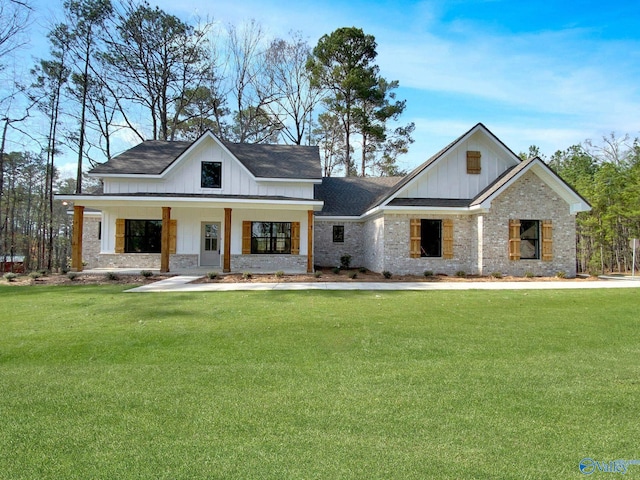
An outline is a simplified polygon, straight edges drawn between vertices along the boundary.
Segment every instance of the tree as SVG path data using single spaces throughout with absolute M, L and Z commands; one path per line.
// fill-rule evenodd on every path
M 235 112 L 234 121 L 231 128 L 232 138 L 241 143 L 267 143 L 274 144 L 278 142 L 278 137 L 283 127 L 276 118 L 268 114 L 264 109 L 252 107 L 249 107 L 239 112 Z
M 282 127 L 279 121 L 264 108 L 272 99 L 271 92 L 260 90 L 258 80 L 264 69 L 264 53 L 261 48 L 265 38 L 262 28 L 257 22 L 252 21 L 247 24 L 243 25 L 239 29 L 231 25 L 227 29 L 227 75 L 228 93 L 233 110 L 232 115 L 231 140 L 240 143 L 258 143 L 277 140 L 278 133 Z
M 311 85 L 309 73 L 305 66 L 311 52 L 310 47 L 299 32 L 293 32 L 289 41 L 279 38 L 272 41 L 269 47 L 265 53 L 263 75 L 259 77 L 258 88 L 261 98 L 270 99 L 263 108 L 282 126 L 281 133 L 288 142 L 299 145 L 303 144 L 306 136 L 308 141 L 310 134 L 312 113 L 319 100 L 319 90 Z
M 216 96 L 212 89 L 206 86 L 200 86 L 195 89 L 187 91 L 184 100 L 185 104 L 180 106 L 181 116 L 172 135 L 181 139 L 194 140 L 201 136 L 205 131 L 210 130 L 220 138 L 228 138 L 227 126 L 221 122 L 222 117 L 229 113 L 224 104 L 224 100 Z
M 527 160 L 531 158 L 538 157 L 543 160 L 544 160 L 544 156 L 541 152 L 539 147 L 535 145 L 530 145 L 527 153 L 523 152 L 520 152 L 518 156 L 519 156 L 522 161 Z
M 415 129 L 415 124 L 412 122 L 403 127 L 398 127 L 387 137 L 382 149 L 382 155 L 373 165 L 374 171 L 381 176 L 403 176 L 408 173 L 404 170 L 400 169 L 397 163 L 398 156 L 407 153 L 409 146 L 413 141 L 412 134 Z
M 78 101 L 80 109 L 78 132 L 74 137 L 77 142 L 77 161 L 76 194 L 82 193 L 83 161 L 85 154 L 85 142 L 90 90 L 94 81 L 91 74 L 96 68 L 92 65 L 98 42 L 97 35 L 104 27 L 105 22 L 111 15 L 113 11 L 110 0 L 65 0 L 64 5 L 66 23 L 59 25 L 52 32 L 52 42 L 57 43 L 59 48 L 62 43 L 69 51 L 69 64 L 74 66 L 71 76 L 71 89 L 72 97 Z
M 319 41 L 307 63 L 307 68 L 311 76 L 311 85 L 325 90 L 328 94 L 324 97 L 323 102 L 328 111 L 339 118 L 342 125 L 345 139 L 344 146 L 344 166 L 346 175 L 350 174 L 351 160 L 351 138 L 356 128 L 356 118 L 357 110 L 364 99 L 370 98 L 378 83 L 378 67 L 373 63 L 377 55 L 375 38 L 371 35 L 365 35 L 362 30 L 354 27 L 344 27 L 336 30 L 329 35 L 324 35 Z
M 53 58 L 49 60 L 41 60 L 32 71 L 35 81 L 32 85 L 33 91 L 36 92 L 38 108 L 46 115 L 48 123 L 48 130 L 45 146 L 47 171 L 44 189 L 44 196 L 47 200 L 49 205 L 48 212 L 44 213 L 44 219 L 43 224 L 48 225 L 48 239 L 46 253 L 43 244 L 40 258 L 46 259 L 46 268 L 50 270 L 52 266 L 52 257 L 54 237 L 53 232 L 53 189 L 55 174 L 55 158 L 58 152 L 59 141 L 58 132 L 60 126 L 61 104 L 63 87 L 67 83 L 70 73 L 67 62 L 69 54 L 68 44 L 56 41 L 56 39 L 65 37 L 69 33 L 56 32 L 49 35 L 53 47 L 51 53 Z M 65 31 L 66 25 L 60 25 L 57 29 Z
M 334 175 L 340 167 L 345 165 L 344 154 L 345 154 L 344 137 L 341 125 L 337 117 L 326 112 L 318 115 L 318 125 L 313 131 L 313 136 L 314 142 L 320 147 L 320 155 L 322 163 L 323 176 L 330 177 Z
M 379 77 L 376 88 L 371 90 L 369 95 L 362 99 L 361 105 L 356 111 L 356 123 L 362 138 L 361 151 L 361 164 L 360 168 L 361 176 L 366 176 L 367 168 L 386 173 L 399 173 L 395 164 L 398 156 L 408 151 L 408 147 L 413 141 L 411 135 L 415 127 L 413 123 L 390 131 L 388 124 L 389 120 L 396 121 L 403 112 L 406 106 L 406 101 L 397 101 L 393 90 L 399 86 L 397 81 L 388 82 L 385 78 Z
M 2 62 L 7 55 L 26 43 L 26 39 L 24 35 L 29 26 L 30 20 L 31 8 L 27 1 L 0 0 L 0 70 L 4 66 Z
M 170 140 L 185 105 L 189 104 L 188 92 L 194 93 L 207 72 L 208 65 L 206 29 L 197 30 L 176 17 L 157 8 L 151 8 L 147 2 L 138 5 L 127 4 L 124 11 L 117 14 L 116 34 L 106 39 L 108 50 L 100 55 L 109 68 L 109 78 L 105 85 L 117 101 L 119 111 L 128 127 L 132 129 L 142 141 L 146 136 L 128 116 L 129 102 L 146 108 L 151 125 L 153 139 Z

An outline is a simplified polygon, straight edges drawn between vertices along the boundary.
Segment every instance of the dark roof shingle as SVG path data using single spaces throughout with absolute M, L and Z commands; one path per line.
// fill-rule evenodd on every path
M 222 141 L 223 145 L 257 178 L 272 178 L 318 180 L 322 177 L 318 147 L 291 145 L 238 144 Z M 104 163 L 93 168 L 90 173 L 94 174 L 153 175 L 160 175 L 192 145 L 197 142 L 149 140 L 145 141 Z
M 323 216 L 359 216 L 363 214 L 381 198 L 386 196 L 391 190 L 403 177 L 324 177 L 320 185 L 315 186 L 314 198 L 324 202 L 324 208 L 316 215 Z
M 159 175 L 168 167 L 183 153 L 188 149 L 192 142 L 182 141 L 173 141 L 149 140 L 143 142 L 120 154 L 108 161 L 93 168 L 89 173 L 96 174 L 136 174 Z

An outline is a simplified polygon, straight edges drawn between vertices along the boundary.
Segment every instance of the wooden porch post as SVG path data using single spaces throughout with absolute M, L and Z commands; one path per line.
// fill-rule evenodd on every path
M 232 208 L 225 208 L 224 229 L 224 249 L 223 272 L 228 274 L 231 270 L 230 266 L 231 254 L 231 222 Z
M 307 252 L 307 272 L 312 274 L 313 270 L 313 234 L 314 214 L 314 210 L 309 210 L 308 215 Z
M 171 214 L 170 216 L 171 208 L 169 207 L 162 207 L 162 218 L 161 241 L 161 259 L 160 272 L 165 273 L 169 272 L 170 248 L 170 226 Z
M 74 271 L 79 272 L 83 271 L 82 256 L 83 222 L 84 206 L 74 205 L 74 211 L 72 233 L 72 245 L 71 268 Z

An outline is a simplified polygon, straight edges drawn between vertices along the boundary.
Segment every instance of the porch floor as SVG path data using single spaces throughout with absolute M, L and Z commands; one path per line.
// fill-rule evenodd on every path
M 222 273 L 222 267 L 208 267 L 203 267 L 183 269 L 176 268 L 171 270 L 167 273 L 161 275 L 178 275 L 203 276 L 210 272 L 215 272 L 220 275 L 239 274 L 246 272 L 253 274 L 274 274 L 276 270 L 269 270 L 256 268 L 248 270 L 233 270 L 228 273 Z M 88 268 L 79 273 L 91 275 L 104 275 L 110 272 L 123 275 L 140 275 L 141 270 L 151 271 L 154 275 L 160 275 L 160 270 L 156 268 L 132 268 L 134 267 L 118 268 Z M 282 269 L 283 272 L 288 275 L 299 274 L 307 274 L 306 270 Z

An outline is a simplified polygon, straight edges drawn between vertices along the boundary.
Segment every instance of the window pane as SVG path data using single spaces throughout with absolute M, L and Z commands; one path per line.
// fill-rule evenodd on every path
M 202 162 L 201 177 L 201 188 L 221 188 L 221 162 Z
M 442 220 L 423 220 L 421 222 L 421 257 L 441 257 L 441 230 Z
M 334 225 L 333 228 L 333 242 L 339 243 L 343 243 L 344 241 L 344 226 L 342 225 Z
M 251 253 L 256 254 L 268 254 L 272 253 L 287 254 L 291 253 L 291 222 L 252 222 L 252 226 Z
M 162 220 L 125 220 L 125 253 L 161 253 L 161 242 Z
M 535 220 L 520 220 L 520 235 L 520 259 L 539 259 L 539 221 Z

